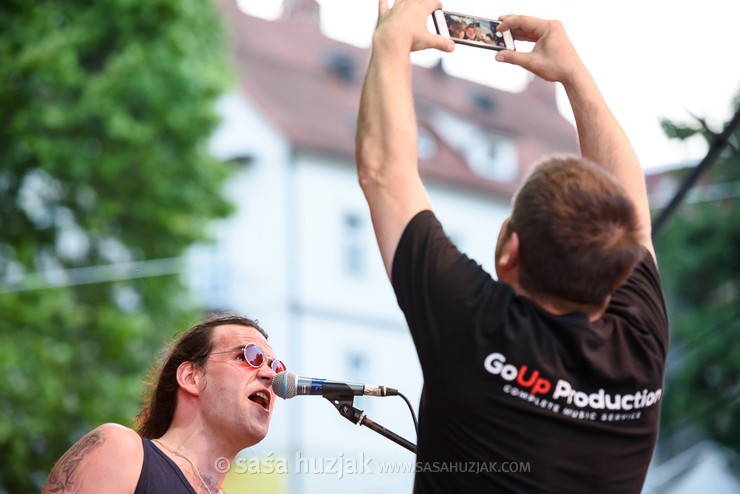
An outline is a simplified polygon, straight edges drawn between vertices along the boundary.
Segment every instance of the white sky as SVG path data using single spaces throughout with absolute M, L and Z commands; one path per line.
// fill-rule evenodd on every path
M 624 0 L 609 2 L 594 0 L 442 0 L 446 10 L 493 18 L 511 12 L 561 20 L 578 52 L 594 76 L 611 108 L 629 136 L 645 168 L 702 158 L 707 150 L 702 138 L 686 143 L 666 140 L 658 124 L 661 117 L 688 122 L 693 121 L 689 113 L 707 119 L 711 129 L 718 133 L 732 115 L 731 100 L 740 89 L 740 38 L 737 33 L 740 20 L 740 0 Z M 429 51 L 414 55 L 414 61 L 426 65 L 433 63 L 442 55 L 446 70 L 457 76 L 469 78 L 502 89 L 516 91 L 524 86 L 530 76 L 522 69 L 494 62 L 492 51 L 458 45 L 452 55 Z M 377 15 L 377 0 L 318 0 L 322 7 L 322 27 L 327 36 L 360 46 L 369 46 Z M 269 18 L 275 18 L 281 11 L 281 0 L 240 0 L 241 7 L 251 14 Z M 567 103 L 560 105 L 566 117 L 572 118 Z M 529 49 L 522 44 L 519 49 Z

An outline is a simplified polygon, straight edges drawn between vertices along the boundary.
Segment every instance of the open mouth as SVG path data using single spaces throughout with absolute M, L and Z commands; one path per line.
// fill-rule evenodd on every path
M 263 407 L 264 411 L 269 411 L 270 399 L 270 394 L 264 391 L 259 391 L 249 396 L 249 399 L 254 402 Z

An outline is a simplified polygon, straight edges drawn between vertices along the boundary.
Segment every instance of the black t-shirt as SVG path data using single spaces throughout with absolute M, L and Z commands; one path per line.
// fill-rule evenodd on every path
M 668 338 L 667 316 L 657 269 L 648 250 L 628 280 L 615 292 L 604 316 L 593 324 L 583 312 L 554 316 L 527 298 L 516 295 L 510 285 L 496 281 L 475 262 L 459 252 L 446 235 L 432 211 L 422 211 L 410 221 L 399 242 L 392 267 L 393 284 L 399 304 L 406 317 L 419 357 L 425 382 L 420 407 L 415 492 L 448 494 L 458 492 L 640 493 L 656 441 Z

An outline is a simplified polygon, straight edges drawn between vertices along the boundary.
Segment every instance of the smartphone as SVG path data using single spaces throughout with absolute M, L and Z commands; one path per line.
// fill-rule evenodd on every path
M 502 21 L 489 19 L 463 14 L 440 10 L 435 10 L 432 14 L 437 33 L 450 38 L 457 43 L 495 50 L 515 50 L 513 37 L 510 31 L 497 31 L 497 27 Z

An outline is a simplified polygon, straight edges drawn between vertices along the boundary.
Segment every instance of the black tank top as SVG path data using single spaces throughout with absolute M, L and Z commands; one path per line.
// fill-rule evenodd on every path
M 176 494 L 196 494 L 196 493 L 178 466 L 163 452 L 158 448 L 148 439 L 142 438 L 144 454 L 142 469 L 134 494 L 155 494 L 159 493 Z

